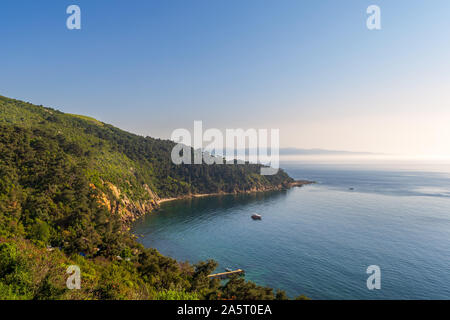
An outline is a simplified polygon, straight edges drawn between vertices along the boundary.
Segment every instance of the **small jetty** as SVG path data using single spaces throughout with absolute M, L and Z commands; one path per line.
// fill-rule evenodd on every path
M 240 269 L 236 269 L 238 270 L 234 270 L 220 273 L 208 275 L 207 277 L 210 278 L 225 279 L 232 276 L 233 275 L 239 274 L 243 274 L 245 273 L 244 270 Z

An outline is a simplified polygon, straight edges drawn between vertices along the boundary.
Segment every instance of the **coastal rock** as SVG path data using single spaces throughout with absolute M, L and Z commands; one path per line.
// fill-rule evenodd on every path
M 146 184 L 142 185 L 148 196 L 148 199 L 132 200 L 115 185 L 110 182 L 106 182 L 102 181 L 103 189 L 106 187 L 107 192 L 104 192 L 96 188 L 94 184 L 90 184 L 92 188 L 98 190 L 98 201 L 107 208 L 110 213 L 120 215 L 122 221 L 125 227 L 127 226 L 132 222 L 141 217 L 153 211 L 159 207 L 160 203 L 174 200 L 210 196 L 216 196 L 230 194 L 248 194 L 262 192 L 279 191 L 314 183 L 313 181 L 299 180 L 271 186 L 259 185 L 246 190 L 236 188 L 231 192 L 225 192 L 189 194 L 171 198 L 161 198 Z

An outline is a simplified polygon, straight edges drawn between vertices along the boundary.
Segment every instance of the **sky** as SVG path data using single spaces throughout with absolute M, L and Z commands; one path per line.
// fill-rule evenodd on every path
M 137 134 L 166 138 L 177 128 L 193 129 L 194 120 L 202 120 L 204 128 L 280 129 L 280 147 L 315 148 L 421 156 L 450 155 L 450 1 L 388 0 L 322 0 L 312 1 L 290 0 L 274 1 L 270 0 L 137 0 L 129 1 L 1 0 L 0 5 L 0 94 L 58 109 L 64 112 L 88 115 Z M 66 26 L 66 8 L 73 3 L 81 7 L 81 30 L 68 30 Z M 381 8 L 381 30 L 367 30 L 367 7 L 374 4 Z

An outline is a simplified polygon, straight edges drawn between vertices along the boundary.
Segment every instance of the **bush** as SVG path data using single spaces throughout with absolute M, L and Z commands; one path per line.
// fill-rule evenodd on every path
M 51 230 L 49 225 L 45 222 L 38 219 L 37 219 L 35 223 L 31 228 L 31 230 L 29 236 L 32 239 L 38 240 L 43 242 L 44 244 L 48 244 L 50 238 Z
M 5 299 L 28 299 L 32 298 L 32 279 L 29 267 L 23 257 L 22 258 L 15 244 L 7 243 L 2 243 L 0 246 L 0 272 L 1 294 L 0 298 Z
M 168 290 L 164 290 L 157 293 L 155 300 L 199 300 L 198 294 L 196 293 L 181 291 Z

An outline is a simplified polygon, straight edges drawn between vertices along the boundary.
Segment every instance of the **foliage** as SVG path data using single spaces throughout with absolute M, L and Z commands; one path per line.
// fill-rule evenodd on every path
M 273 300 L 275 297 L 272 288 L 259 286 L 252 282 L 247 282 L 242 278 L 234 276 L 223 286 L 220 289 L 220 298 L 224 299 L 251 300 Z M 286 295 L 283 293 L 284 297 Z
M 196 293 L 191 293 L 183 291 L 165 290 L 167 291 L 162 291 L 158 292 L 155 298 L 155 300 L 199 300 L 198 294 Z
M 201 262 L 195 265 L 183 264 L 162 255 L 154 249 L 144 249 L 127 230 L 120 215 L 99 200 L 105 194 L 113 198 L 107 182 L 117 186 L 128 199 L 137 201 L 149 199 L 149 189 L 162 198 L 197 193 L 248 191 L 253 188 L 273 188 L 293 181 L 282 171 L 272 177 L 257 174 L 261 166 L 248 164 L 215 166 L 199 165 L 176 166 L 169 160 L 173 142 L 134 135 L 88 117 L 72 115 L 0 96 L 0 299 L 259 299 L 275 299 L 272 289 L 258 286 L 241 278 L 233 278 L 225 284 L 207 277 L 218 265 L 213 261 Z M 66 267 L 73 264 L 80 266 L 82 273 L 82 290 L 68 290 L 65 285 Z M 276 298 L 286 298 L 282 293 L 277 293 Z

